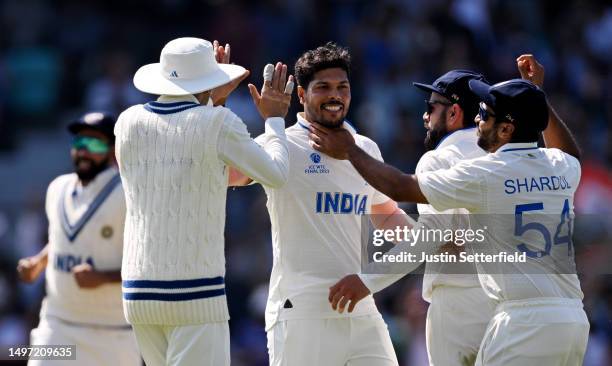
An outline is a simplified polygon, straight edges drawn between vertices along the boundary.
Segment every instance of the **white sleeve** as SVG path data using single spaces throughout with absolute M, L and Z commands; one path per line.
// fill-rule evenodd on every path
M 436 210 L 441 211 L 456 208 L 464 208 L 470 211 L 478 211 L 484 208 L 486 203 L 486 197 L 484 189 L 484 181 L 486 177 L 482 172 L 482 170 L 468 162 L 462 162 L 452 168 L 417 174 L 417 178 L 420 189 L 429 202 Z
M 262 140 L 261 146 L 251 138 L 244 123 L 234 114 L 230 113 L 231 118 L 225 122 L 220 134 L 220 139 L 218 147 L 219 156 L 225 163 L 238 169 L 245 175 L 262 184 L 274 188 L 278 188 L 285 184 L 288 178 L 289 161 L 284 122 L 284 118 L 276 117 L 267 119 L 265 123 L 265 136 Z
M 364 284 L 370 291 L 373 294 L 378 292 L 386 288 L 399 280 L 405 276 L 405 274 L 370 274 L 360 273 L 358 275 Z
M 446 244 L 442 236 L 433 235 L 433 240 L 425 240 L 425 235 L 420 235 L 415 243 L 405 242 L 396 245 L 385 254 L 392 255 L 398 255 L 404 253 L 410 255 L 414 255 L 417 260 L 410 262 L 383 263 L 371 262 L 367 265 L 362 273 L 358 274 L 365 286 L 369 289 L 372 294 L 382 290 L 394 283 L 409 273 L 417 269 L 424 262 L 420 261 L 423 254 L 430 255 L 439 251 L 440 247 Z M 422 230 L 425 232 L 430 229 L 443 230 L 450 227 L 451 215 L 421 215 L 418 222 L 414 225 L 413 230 Z
M 382 162 L 384 162 L 382 155 L 376 143 L 372 141 L 371 142 L 366 150 L 369 155 Z M 390 200 L 390 198 L 377 190 L 375 190 L 372 200 L 372 205 L 382 204 Z

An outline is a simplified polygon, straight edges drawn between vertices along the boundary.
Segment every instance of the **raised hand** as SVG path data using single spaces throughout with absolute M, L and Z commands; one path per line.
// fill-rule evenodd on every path
M 215 106 L 222 105 L 224 104 L 227 98 L 250 73 L 247 69 L 244 74 L 238 78 L 226 84 L 220 86 L 212 90 L 210 96 Z M 220 64 L 230 64 L 230 57 L 231 49 L 229 43 L 224 46 L 220 46 L 218 40 L 213 40 L 213 48 L 216 61 Z
M 294 84 L 294 80 L 291 74 L 287 79 L 287 65 L 278 62 L 275 66 L 268 64 L 264 70 L 264 82 L 260 94 L 254 84 L 248 85 L 253 101 L 261 116 L 265 119 L 272 117 L 286 117 L 291 100 L 291 96 Z
M 524 54 L 519 56 L 516 61 L 519 72 L 522 78 L 530 81 L 539 87 L 543 89 L 544 76 L 545 72 L 544 68 L 535 58 L 532 54 Z
M 19 260 L 17 268 L 18 276 L 21 281 L 28 283 L 35 281 L 45 268 L 47 262 L 38 256 L 33 256 L 25 258 Z

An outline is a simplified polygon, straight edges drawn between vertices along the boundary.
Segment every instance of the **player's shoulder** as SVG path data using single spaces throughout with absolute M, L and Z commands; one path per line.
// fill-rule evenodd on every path
M 357 146 L 358 146 L 369 154 L 372 155 L 378 155 L 380 154 L 380 150 L 376 142 L 370 138 L 366 136 L 362 135 L 358 133 L 353 134 Z
M 540 148 L 539 150 L 545 154 L 549 160 L 555 163 L 565 164 L 571 167 L 580 167 L 580 161 L 575 157 L 557 148 Z
M 120 113 L 117 119 L 117 122 L 123 121 L 130 120 L 132 116 L 140 111 L 145 109 L 145 105 L 143 104 L 137 104 L 131 106 L 124 110 Z
M 450 145 L 432 150 L 431 150 L 422 155 L 417 165 L 417 169 L 419 168 L 425 170 L 447 169 L 463 160 L 470 159 L 482 155 L 471 154 L 463 150 L 458 145 Z
M 63 186 L 64 185 L 68 182 L 74 180 L 76 177 L 76 173 L 72 172 L 72 173 L 63 174 L 56 177 L 50 182 L 49 187 Z
M 55 196 L 64 189 L 66 185 L 70 182 L 74 181 L 76 178 L 76 173 L 66 173 L 68 174 L 63 174 L 54 178 L 49 184 L 47 190 L 47 197 L 51 197 Z
M 444 169 L 449 167 L 448 164 L 444 164 L 443 160 L 440 157 L 440 151 L 431 150 L 424 153 L 419 159 L 416 166 L 415 171 L 416 173 L 420 173 L 435 170 Z
M 479 176 L 485 176 L 489 175 L 494 172 L 504 169 L 508 166 L 507 162 L 501 160 L 496 158 L 495 154 L 489 153 L 485 155 L 461 160 L 455 163 L 451 168 L 462 170 L 469 173 L 470 175 Z
M 144 104 L 137 104 L 129 107 L 120 113 L 115 124 L 114 129 L 114 133 L 119 139 L 121 142 L 121 131 L 127 131 L 135 127 L 137 120 L 136 116 L 140 111 L 144 110 Z

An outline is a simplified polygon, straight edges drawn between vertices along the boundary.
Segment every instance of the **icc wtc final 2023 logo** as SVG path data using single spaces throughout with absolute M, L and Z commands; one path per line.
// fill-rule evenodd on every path
M 309 155 L 310 161 L 315 164 L 310 164 L 304 169 L 305 174 L 329 174 L 330 170 L 326 168 L 324 164 L 321 163 L 322 159 L 321 155 L 318 153 L 314 152 Z

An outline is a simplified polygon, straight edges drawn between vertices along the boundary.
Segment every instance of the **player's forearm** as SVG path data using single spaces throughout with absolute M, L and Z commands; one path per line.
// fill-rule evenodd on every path
M 46 266 L 48 262 L 49 246 L 47 243 L 44 248 L 36 255 L 36 257 L 40 262 L 42 266 Z
M 285 184 L 288 178 L 289 163 L 288 156 L 288 152 L 284 127 L 284 120 L 281 118 L 271 118 L 266 121 L 266 138 L 262 146 L 259 145 L 247 135 L 233 136 L 228 137 L 224 144 L 220 144 L 220 157 L 226 164 L 234 167 L 240 170 L 245 177 L 252 179 L 264 185 L 274 188 L 278 188 Z M 245 178 L 242 182 L 238 181 L 230 181 L 231 185 L 238 185 L 245 184 L 249 180 Z
M 101 278 L 104 283 L 117 283 L 122 281 L 121 276 L 121 271 L 100 271 L 98 272 Z
M 442 236 L 433 235 L 433 240 L 424 240 L 430 236 L 418 235 L 419 231 L 426 232 L 431 229 L 443 230 L 450 227 L 446 215 L 422 215 L 417 223 L 409 224 L 410 229 L 413 234 L 407 241 L 393 241 L 397 245 L 384 254 L 391 257 L 415 258 L 409 261 L 391 262 L 386 263 L 380 262 L 371 262 L 367 265 L 359 276 L 368 289 L 373 293 L 380 291 L 394 283 L 409 273 L 415 271 L 422 263 L 425 256 L 437 253 L 442 246 L 446 244 Z
M 373 212 L 371 220 L 373 225 L 376 229 L 385 230 L 393 230 L 398 227 L 402 228 L 405 227 L 412 229 L 416 224 L 416 222 L 402 210 L 397 207 L 396 211 L 391 214 L 387 215 L 378 215 Z
M 560 118 L 552 106 L 549 103 L 549 113 L 548 126 L 543 132 L 544 141 L 547 148 L 557 148 L 575 157 L 580 160 L 580 150 L 577 143 L 568 127 Z
M 376 293 L 388 287 L 399 280 L 405 276 L 405 274 L 364 274 L 362 273 L 358 275 L 365 286 L 369 289 L 371 294 Z
M 354 145 L 349 152 L 349 160 L 362 177 L 371 185 L 380 192 L 386 195 L 396 201 L 423 203 L 428 203 L 420 190 L 416 176 L 403 173 L 399 170 L 372 157 L 356 145 Z

